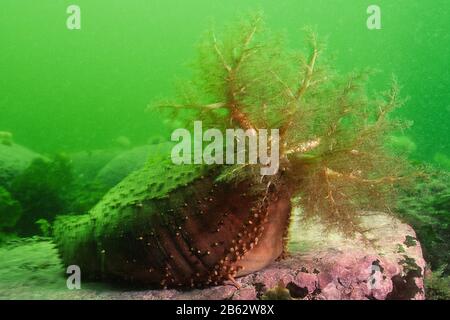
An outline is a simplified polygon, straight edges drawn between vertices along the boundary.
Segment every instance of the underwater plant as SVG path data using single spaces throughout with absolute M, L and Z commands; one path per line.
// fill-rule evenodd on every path
M 51 224 L 45 219 L 38 219 L 35 223 L 39 228 L 43 237 L 49 237 L 51 234 Z
M 432 270 L 441 270 L 445 276 L 450 274 L 450 201 L 450 174 L 446 171 L 430 165 L 420 167 L 420 170 L 424 174 L 415 178 L 414 184 L 401 186 L 395 211 L 401 218 L 413 227 L 422 246 L 425 258 Z
M 62 213 L 81 213 L 85 212 L 94 206 L 109 189 L 98 181 L 93 178 L 89 180 L 79 174 L 74 170 L 72 162 L 70 158 L 62 154 L 56 154 L 49 158 L 35 158 L 25 170 L 12 180 L 10 188 L 8 187 L 11 193 L 20 204 L 23 209 L 23 214 L 17 224 L 17 231 L 23 235 L 31 235 L 42 234 L 43 230 L 42 228 L 45 221 L 52 222 L 55 216 Z M 51 229 L 45 227 L 47 231 Z
M 444 270 L 447 266 L 443 266 L 436 270 L 432 272 L 425 278 L 426 294 L 428 300 L 450 300 L 450 276 L 444 276 Z
M 292 298 L 290 292 L 282 281 L 280 281 L 277 286 L 273 288 L 268 290 L 261 296 L 261 300 L 292 300 Z
M 336 228 L 348 234 L 360 231 L 357 214 L 362 210 L 389 210 L 397 185 L 404 182 L 406 164 L 400 156 L 390 155 L 385 146 L 388 138 L 396 130 L 404 128 L 405 124 L 390 117 L 390 112 L 402 104 L 397 83 L 381 95 L 372 99 L 366 93 L 367 71 L 342 75 L 333 71 L 323 56 L 324 47 L 313 33 L 308 36 L 309 52 L 303 53 L 287 49 L 282 38 L 265 30 L 261 15 L 256 15 L 230 26 L 221 41 L 214 31 L 209 32 L 199 47 L 199 55 L 194 67 L 195 78 L 183 86 L 176 101 L 163 101 L 155 105 L 167 119 L 176 119 L 189 128 L 195 120 L 201 120 L 204 127 L 221 129 L 234 128 L 258 130 L 264 128 L 278 128 L 280 136 L 280 166 L 276 175 L 260 176 L 260 164 L 214 165 L 175 165 L 167 154 L 154 154 L 142 169 L 135 171 L 107 193 L 97 205 L 85 215 L 58 217 L 54 225 L 54 237 L 63 262 L 80 266 L 84 274 L 92 279 L 120 280 L 142 285 L 159 285 L 163 287 L 189 287 L 218 284 L 260 270 L 285 254 L 292 199 L 297 198 L 307 217 L 319 216 L 329 228 Z
M 0 186 L 0 231 L 7 231 L 12 229 L 20 218 L 22 214 L 22 209 L 20 203 L 14 199 L 13 199 L 11 195 L 4 187 Z
M 11 194 L 19 201 L 23 209 L 23 214 L 17 224 L 17 230 L 24 235 L 33 235 L 40 233 L 40 228 L 35 222 L 40 219 L 44 219 L 52 221 L 55 216 L 66 211 L 67 205 L 65 197 L 73 182 L 73 177 L 71 167 L 68 158 L 61 155 L 57 155 L 53 159 L 49 160 L 41 158 L 35 158 L 27 169 L 13 180 L 10 189 Z

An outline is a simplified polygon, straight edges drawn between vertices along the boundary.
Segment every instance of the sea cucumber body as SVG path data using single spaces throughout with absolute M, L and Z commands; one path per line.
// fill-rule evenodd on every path
M 283 251 L 282 234 L 287 227 L 290 208 L 289 196 L 274 189 L 256 192 L 251 182 L 245 180 L 239 183 L 216 182 L 217 170 L 198 166 L 176 166 L 166 161 L 156 163 L 149 163 L 142 169 L 133 173 L 109 192 L 88 214 L 79 216 L 62 216 L 55 223 L 54 231 L 55 241 L 65 265 L 79 265 L 84 275 L 92 279 L 104 279 L 129 282 L 141 285 L 156 285 L 164 287 L 189 287 L 218 284 L 232 277 L 263 267 L 276 259 Z M 282 216 L 282 223 L 275 230 L 270 223 L 278 216 Z M 267 234 L 275 239 L 264 239 Z M 252 252 L 257 252 L 257 256 L 252 256 Z

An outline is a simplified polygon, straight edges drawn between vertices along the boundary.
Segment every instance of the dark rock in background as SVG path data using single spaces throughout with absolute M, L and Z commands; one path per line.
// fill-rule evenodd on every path
M 121 153 L 108 162 L 98 173 L 96 177 L 96 180 L 109 188 L 114 186 L 121 181 L 132 172 L 142 167 L 152 154 L 159 153 L 167 153 L 169 156 L 172 144 L 170 143 L 162 143 L 160 144 L 146 145 L 134 148 L 130 150 Z
M 0 185 L 8 186 L 12 181 L 15 178 L 25 170 L 31 163 L 34 159 L 39 158 L 44 158 L 44 157 L 33 151 L 25 147 L 15 144 L 6 144 L 0 143 Z
M 121 152 L 120 150 L 94 150 L 90 151 L 83 151 L 71 154 L 70 155 L 71 162 L 74 170 L 76 177 L 82 181 L 90 181 L 94 180 L 98 173 L 104 166 Z

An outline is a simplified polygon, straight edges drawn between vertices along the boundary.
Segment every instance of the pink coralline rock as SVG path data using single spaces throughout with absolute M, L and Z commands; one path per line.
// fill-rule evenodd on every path
M 293 299 L 360 300 L 375 299 L 379 300 L 390 299 L 411 299 L 420 300 L 425 298 L 423 278 L 426 265 L 422 255 L 421 247 L 412 228 L 387 214 L 374 212 L 363 214 L 362 224 L 365 228 L 365 241 L 361 236 L 348 239 L 336 233 L 326 233 L 319 222 L 292 224 L 296 226 L 291 231 L 291 255 L 286 259 L 279 261 L 259 272 L 237 279 L 240 289 L 230 284 L 217 287 L 181 292 L 167 289 L 165 295 L 169 295 L 171 299 L 259 299 L 273 296 L 274 289 L 281 286 L 287 289 Z M 156 291 L 152 291 L 142 298 L 161 298 Z

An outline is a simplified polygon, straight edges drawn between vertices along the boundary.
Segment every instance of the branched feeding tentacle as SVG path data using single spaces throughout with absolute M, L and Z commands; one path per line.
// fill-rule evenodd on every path
M 358 72 L 345 76 L 331 74 L 330 68 L 324 65 L 322 56 L 323 45 L 318 42 L 316 33 L 309 32 L 308 39 L 310 54 L 305 58 L 299 54 L 293 54 L 285 49 L 281 40 L 262 32 L 262 20 L 260 14 L 250 21 L 233 26 L 231 36 L 219 39 L 214 32 L 203 44 L 198 66 L 199 72 L 198 88 L 199 96 L 188 100 L 196 102 L 185 105 L 174 104 L 173 108 L 203 110 L 201 116 L 214 121 L 222 118 L 224 124 L 231 123 L 243 129 L 280 128 L 280 158 L 286 161 L 285 167 L 289 168 L 290 182 L 301 197 L 307 215 L 319 215 L 343 228 L 355 223 L 345 223 L 357 216 L 357 211 L 377 205 L 387 205 L 392 186 L 403 181 L 402 160 L 387 153 L 383 143 L 389 134 L 402 126 L 396 121 L 391 120 L 388 114 L 402 104 L 398 100 L 399 90 L 395 80 L 391 89 L 384 95 L 383 100 L 371 99 L 364 90 L 369 72 Z M 246 164 L 224 169 L 222 179 L 229 179 L 249 176 L 252 166 Z

